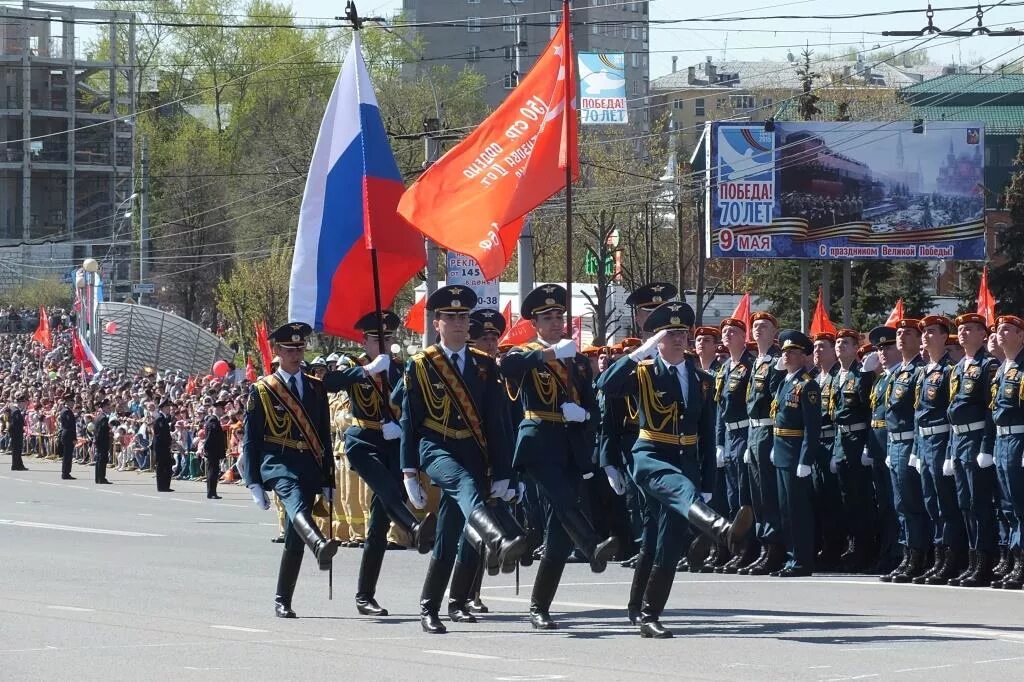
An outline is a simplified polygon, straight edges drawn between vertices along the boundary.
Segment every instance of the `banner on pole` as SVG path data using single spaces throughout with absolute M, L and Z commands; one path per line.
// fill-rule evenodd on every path
M 626 94 L 625 57 L 624 53 L 579 53 L 578 60 L 580 87 L 580 103 L 581 124 L 586 125 L 619 125 L 628 123 L 628 118 Z

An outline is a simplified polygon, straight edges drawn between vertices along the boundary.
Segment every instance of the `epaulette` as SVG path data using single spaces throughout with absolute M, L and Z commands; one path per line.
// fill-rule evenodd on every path
M 655 362 L 653 358 L 646 358 L 637 363 L 639 367 L 640 366 L 653 366 Z
M 424 360 L 426 355 L 421 351 L 413 355 L 410 359 L 415 362 L 420 362 Z
M 488 358 L 490 359 L 492 357 L 487 353 L 474 347 L 469 346 L 468 349 L 470 352 L 478 356 Z

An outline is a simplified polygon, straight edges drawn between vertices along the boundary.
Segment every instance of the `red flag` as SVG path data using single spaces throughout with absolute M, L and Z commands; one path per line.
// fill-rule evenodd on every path
M 190 374 L 186 386 L 186 395 L 192 395 L 195 393 L 196 385 L 195 377 Z
M 53 349 L 53 343 L 49 323 L 48 315 L 44 306 L 40 306 L 39 317 L 39 322 L 37 328 L 33 334 L 32 339 L 40 343 L 48 350 Z
M 508 301 L 502 312 L 503 317 L 505 322 L 505 328 L 509 330 L 512 326 L 512 306 L 511 301 Z
M 266 322 L 262 320 L 255 322 L 256 342 L 260 354 L 265 376 L 271 374 L 273 370 L 272 365 L 273 354 L 272 354 Z
M 426 171 L 402 196 L 398 212 L 421 232 L 447 249 L 475 258 L 487 279 L 499 276 L 511 256 L 525 215 L 566 186 L 566 163 L 571 161 L 573 178 L 579 177 L 573 58 L 568 11 L 564 11 L 560 28 L 527 74 L 504 102 L 471 134 Z
M 509 344 L 514 345 L 522 345 L 536 338 L 536 330 L 532 323 L 531 318 L 521 318 L 514 324 L 509 327 L 499 341 L 499 345 Z
M 987 266 L 984 266 L 979 286 L 979 292 L 977 298 L 977 314 L 984 315 L 988 326 L 993 327 L 996 321 L 995 306 L 995 300 L 990 290 L 988 285 Z
M 572 319 L 572 333 L 571 335 L 573 340 L 576 344 L 577 348 L 582 348 L 582 316 L 574 316 Z
M 425 331 L 425 313 L 426 295 L 415 302 L 408 310 L 404 322 L 404 326 L 411 331 L 422 335 Z
M 750 319 L 751 317 L 751 297 L 749 291 L 742 296 L 735 309 L 731 317 L 743 321 L 746 326 L 746 341 L 752 341 L 752 332 Z
M 834 335 L 837 331 L 836 327 L 831 321 L 825 306 L 822 294 L 822 290 L 820 287 L 816 306 L 812 318 L 810 326 L 810 335 L 813 336 L 820 333 L 830 333 Z
M 258 376 L 252 362 L 252 359 L 247 354 L 246 359 L 246 370 L 245 372 L 246 380 L 253 384 L 258 378 Z
M 71 334 L 72 350 L 72 356 L 74 361 L 78 365 L 88 374 L 92 374 L 93 370 L 92 366 L 88 358 L 77 332 Z
M 903 299 L 901 298 L 897 300 L 894 308 L 888 317 L 884 325 L 887 327 L 895 327 L 897 322 L 905 317 L 904 304 Z

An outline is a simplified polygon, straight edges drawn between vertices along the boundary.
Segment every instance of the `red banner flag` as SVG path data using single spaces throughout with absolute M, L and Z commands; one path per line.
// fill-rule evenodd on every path
M 512 306 L 511 301 L 508 301 L 502 312 L 503 317 L 505 322 L 505 328 L 509 330 L 512 326 Z
M 830 333 L 834 335 L 837 331 L 836 327 L 831 321 L 825 306 L 822 294 L 822 289 L 819 288 L 818 298 L 811 322 L 810 327 L 810 334 L 812 337 L 820 333 Z
M 264 372 L 264 376 L 273 373 L 272 362 L 273 354 L 271 350 L 266 322 L 262 320 L 255 322 L 255 329 L 257 346 L 260 354 Z
M 515 324 L 508 327 L 505 333 L 499 341 L 499 345 L 511 344 L 512 345 L 522 345 L 536 338 L 536 330 L 532 323 L 531 318 L 520 318 Z
M 412 305 L 407 312 L 404 321 L 404 326 L 411 331 L 421 335 L 425 332 L 425 312 L 426 296 L 423 296 Z
M 257 373 L 255 369 L 251 358 L 247 354 L 246 359 L 246 367 L 245 374 L 247 382 L 253 383 L 257 381 L 258 377 Z
M 443 247 L 476 258 L 486 278 L 499 277 L 512 254 L 525 215 L 565 187 L 567 162 L 572 164 L 573 179 L 579 176 L 577 145 L 576 90 L 568 12 L 563 10 L 562 22 L 554 37 L 516 88 L 500 106 L 464 140 L 437 161 L 403 194 L 398 212 L 416 228 Z
M 748 342 L 752 341 L 751 316 L 751 297 L 749 291 L 742 296 L 735 309 L 731 317 L 743 321 L 746 326 L 746 339 Z
M 50 331 L 49 318 L 46 310 L 44 306 L 40 306 L 39 317 L 39 322 L 37 328 L 33 334 L 32 339 L 40 343 L 48 350 L 52 350 L 53 346 L 52 336 Z
M 186 386 L 186 394 L 191 396 L 195 393 L 196 387 L 196 381 L 194 375 L 189 375 L 189 377 Z
M 572 319 L 572 339 L 576 344 L 577 348 L 582 348 L 582 316 L 574 316 Z
M 905 317 L 904 304 L 903 299 L 901 298 L 897 300 L 894 308 L 888 317 L 884 325 L 887 327 L 895 327 L 897 322 Z
M 987 325 L 991 328 L 995 325 L 996 318 L 995 309 L 996 302 L 988 285 L 987 266 L 984 266 L 979 286 L 979 292 L 977 298 L 977 314 L 982 315 L 986 318 Z

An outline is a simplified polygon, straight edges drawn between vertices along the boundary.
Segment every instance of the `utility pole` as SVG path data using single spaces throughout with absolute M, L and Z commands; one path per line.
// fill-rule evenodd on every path
M 821 293 L 823 304 L 826 310 L 830 315 L 831 288 L 832 262 L 831 260 L 825 260 L 822 264 L 822 284 Z
M 424 131 L 424 151 L 425 159 L 423 165 L 424 171 L 440 158 L 440 141 L 437 134 L 441 126 L 440 118 L 426 118 L 423 123 Z M 436 243 L 429 239 L 425 239 L 426 257 L 426 297 L 430 296 L 437 290 L 439 277 L 437 263 L 440 251 Z M 424 310 L 424 332 L 422 342 L 423 347 L 431 345 L 433 333 L 429 312 Z
M 805 259 L 799 259 L 800 285 L 800 308 L 801 314 L 800 318 L 801 330 L 805 333 L 809 330 L 810 316 L 810 296 L 809 273 L 809 261 Z
M 852 261 L 846 259 L 842 264 L 843 294 L 843 308 L 842 313 L 843 321 L 843 325 L 848 328 L 852 328 Z
M 150 229 L 149 220 L 149 162 L 147 138 L 143 135 L 141 142 L 140 160 L 141 164 L 140 218 L 139 247 L 139 280 L 140 284 L 148 282 L 149 274 Z M 144 304 L 146 294 L 140 290 L 139 295 L 139 305 Z
M 524 220 L 518 243 L 518 291 L 520 304 L 534 287 L 535 270 L 534 272 L 532 218 L 528 213 Z M 522 72 L 522 53 L 526 46 L 522 31 L 524 18 L 516 17 L 515 73 L 517 85 Z M 517 9 L 513 7 L 514 13 Z

